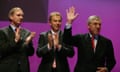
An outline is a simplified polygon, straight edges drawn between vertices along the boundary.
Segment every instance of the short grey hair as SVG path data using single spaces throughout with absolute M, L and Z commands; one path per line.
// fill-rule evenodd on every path
M 94 20 L 101 21 L 100 17 L 96 15 L 92 15 L 88 17 L 88 19 L 87 23 L 90 24 L 92 20 L 93 21 Z

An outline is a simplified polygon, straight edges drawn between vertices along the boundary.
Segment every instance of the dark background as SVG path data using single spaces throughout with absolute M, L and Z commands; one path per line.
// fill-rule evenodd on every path
M 13 7 L 16 7 L 17 6 L 22 8 L 24 12 L 25 16 L 24 14 L 24 21 L 27 22 L 37 22 L 46 23 L 47 22 L 48 12 L 48 0 L 0 0 L 0 21 L 7 21 L 8 19 L 8 14 L 9 10 Z

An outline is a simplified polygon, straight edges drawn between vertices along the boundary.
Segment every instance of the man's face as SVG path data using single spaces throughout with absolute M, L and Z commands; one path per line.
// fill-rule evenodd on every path
M 58 16 L 54 15 L 56 16 L 52 16 L 50 23 L 52 30 L 56 32 L 60 29 L 61 25 L 61 20 L 62 22 L 61 17 L 62 16 Z
M 19 26 L 21 23 L 23 19 L 23 15 L 24 15 L 23 11 L 19 9 L 20 10 L 17 10 L 13 13 L 14 14 L 10 16 L 10 17 L 12 24 L 16 25 L 14 26 Z
M 91 24 L 88 24 L 88 28 L 91 34 L 96 35 L 98 35 L 100 33 L 101 25 L 101 21 L 99 20 L 94 20 L 89 23 Z

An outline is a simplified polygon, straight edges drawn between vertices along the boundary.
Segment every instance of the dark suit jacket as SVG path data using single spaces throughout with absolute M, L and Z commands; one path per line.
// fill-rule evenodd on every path
M 78 49 L 78 58 L 75 69 L 74 71 L 77 72 L 96 72 L 98 66 L 99 67 L 106 67 L 108 68 L 108 72 L 110 72 L 114 66 L 116 62 L 114 57 L 114 53 L 112 44 L 111 40 L 108 39 L 100 35 L 98 36 L 98 40 L 95 52 L 94 51 L 92 47 L 90 36 L 89 34 L 78 35 L 72 36 L 71 28 L 69 29 L 65 29 L 64 32 L 64 42 L 67 44 L 73 45 L 77 47 Z
M 0 30 L 0 72 L 17 72 L 18 66 L 21 70 L 21 72 L 29 72 L 29 65 L 28 56 L 29 56 L 33 55 L 34 51 L 32 44 L 32 42 L 27 45 L 26 46 L 25 41 L 26 37 L 31 33 L 27 30 L 23 29 L 22 28 L 20 33 L 21 35 L 21 40 L 17 43 L 15 43 L 15 34 L 11 27 L 10 26 L 5 28 L 4 28 Z
M 69 72 L 69 66 L 67 61 L 67 57 L 72 57 L 74 54 L 73 48 L 71 46 L 65 45 L 62 41 L 62 36 L 63 34 L 60 30 L 59 37 L 59 41 L 62 46 L 63 47 L 59 50 L 54 51 L 53 49 L 50 50 L 49 51 L 47 46 L 48 42 L 48 33 L 51 33 L 51 31 L 47 31 L 49 32 L 44 32 L 40 34 L 39 42 L 38 45 L 39 43 L 37 50 L 37 55 L 38 57 L 42 57 L 42 60 L 40 65 L 38 69 L 38 72 L 51 72 L 53 61 L 55 56 L 56 61 L 57 69 L 56 67 L 57 72 Z

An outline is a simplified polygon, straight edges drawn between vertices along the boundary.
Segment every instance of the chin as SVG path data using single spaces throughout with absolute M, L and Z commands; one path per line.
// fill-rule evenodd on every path
M 20 26 L 21 24 L 22 23 L 17 23 L 17 26 Z
M 60 29 L 58 28 L 54 29 L 57 31 Z
M 95 33 L 95 35 L 99 35 L 99 33 Z

